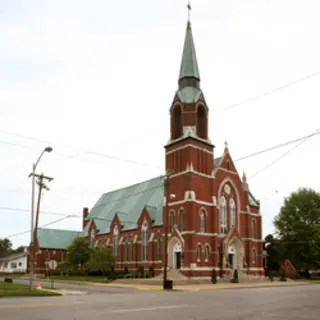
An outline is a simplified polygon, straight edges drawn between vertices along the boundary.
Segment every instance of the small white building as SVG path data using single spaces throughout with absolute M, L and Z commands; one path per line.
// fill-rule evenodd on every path
M 0 273 L 26 273 L 27 271 L 27 266 L 28 254 L 25 249 L 25 252 L 16 253 L 0 258 Z

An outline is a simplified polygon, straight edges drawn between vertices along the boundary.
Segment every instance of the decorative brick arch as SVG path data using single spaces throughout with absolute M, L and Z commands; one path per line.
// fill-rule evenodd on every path
M 240 233 L 240 219 L 241 203 L 241 199 L 238 188 L 237 187 L 233 180 L 228 177 L 221 182 L 219 186 L 217 195 L 218 197 L 218 208 L 220 212 L 220 202 L 221 192 L 224 185 L 228 182 L 231 184 L 236 196 L 236 208 L 237 224 L 237 228 Z M 220 214 L 219 216 L 219 228 L 220 226 Z
M 173 259 L 174 252 L 180 251 L 182 254 L 183 250 L 183 245 L 179 238 L 175 236 L 171 238 L 168 244 L 168 266 L 169 268 L 173 268 L 174 266 L 174 257 Z

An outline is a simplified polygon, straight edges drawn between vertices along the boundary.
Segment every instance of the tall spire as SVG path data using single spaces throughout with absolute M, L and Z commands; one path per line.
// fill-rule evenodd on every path
M 194 42 L 192 32 L 190 20 L 188 20 L 187 25 L 185 38 L 182 59 L 180 68 L 179 81 L 179 87 L 182 88 L 188 86 L 199 88 L 200 77 L 197 60 Z M 189 14 L 190 12 L 191 8 L 189 3 L 188 8 Z

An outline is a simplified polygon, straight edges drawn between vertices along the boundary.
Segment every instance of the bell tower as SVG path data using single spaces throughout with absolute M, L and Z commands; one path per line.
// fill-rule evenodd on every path
M 188 20 L 186 31 L 183 50 L 178 83 L 178 89 L 175 94 L 170 110 L 170 132 L 170 138 L 166 146 L 166 170 L 176 174 L 191 171 L 210 177 L 213 171 L 213 146 L 208 136 L 208 115 L 209 111 L 202 91 L 200 85 L 200 76 L 193 37 L 191 24 Z

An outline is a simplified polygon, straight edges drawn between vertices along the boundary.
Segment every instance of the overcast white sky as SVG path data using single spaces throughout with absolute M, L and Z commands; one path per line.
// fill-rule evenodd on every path
M 159 175 L 164 172 L 164 146 L 169 136 L 169 110 L 176 88 L 187 17 L 186 0 L 96 0 L 92 1 L 68 0 L 9 0 L 0 0 L 0 208 L 0 238 L 29 230 L 31 181 L 28 177 L 32 163 L 47 144 L 5 133 L 6 131 L 50 141 L 54 151 L 44 156 L 38 171 L 54 177 L 50 191 L 44 194 L 41 210 L 65 214 L 81 214 L 83 206 L 92 207 L 102 193 Z M 320 71 L 319 13 L 320 0 L 193 0 L 192 5 L 192 25 L 203 88 L 210 110 L 209 135 L 216 146 L 215 156 L 221 156 L 226 139 L 234 159 L 313 132 L 320 128 L 319 117 L 320 99 L 319 95 L 320 75 L 257 100 L 226 110 L 225 108 L 288 83 Z M 261 200 L 265 234 L 273 231 L 272 221 L 286 195 L 301 186 L 318 189 L 320 170 L 319 137 L 314 137 L 267 170 L 250 179 L 254 174 L 294 145 L 235 163 L 241 174 L 245 168 L 252 193 Z M 81 218 L 73 218 L 51 225 L 56 228 L 81 229 Z M 74 147 L 148 164 L 139 165 L 82 152 L 64 146 Z M 28 243 L 30 234 L 10 238 L 15 246 Z M 63 217 L 57 215 L 41 214 L 40 225 Z

